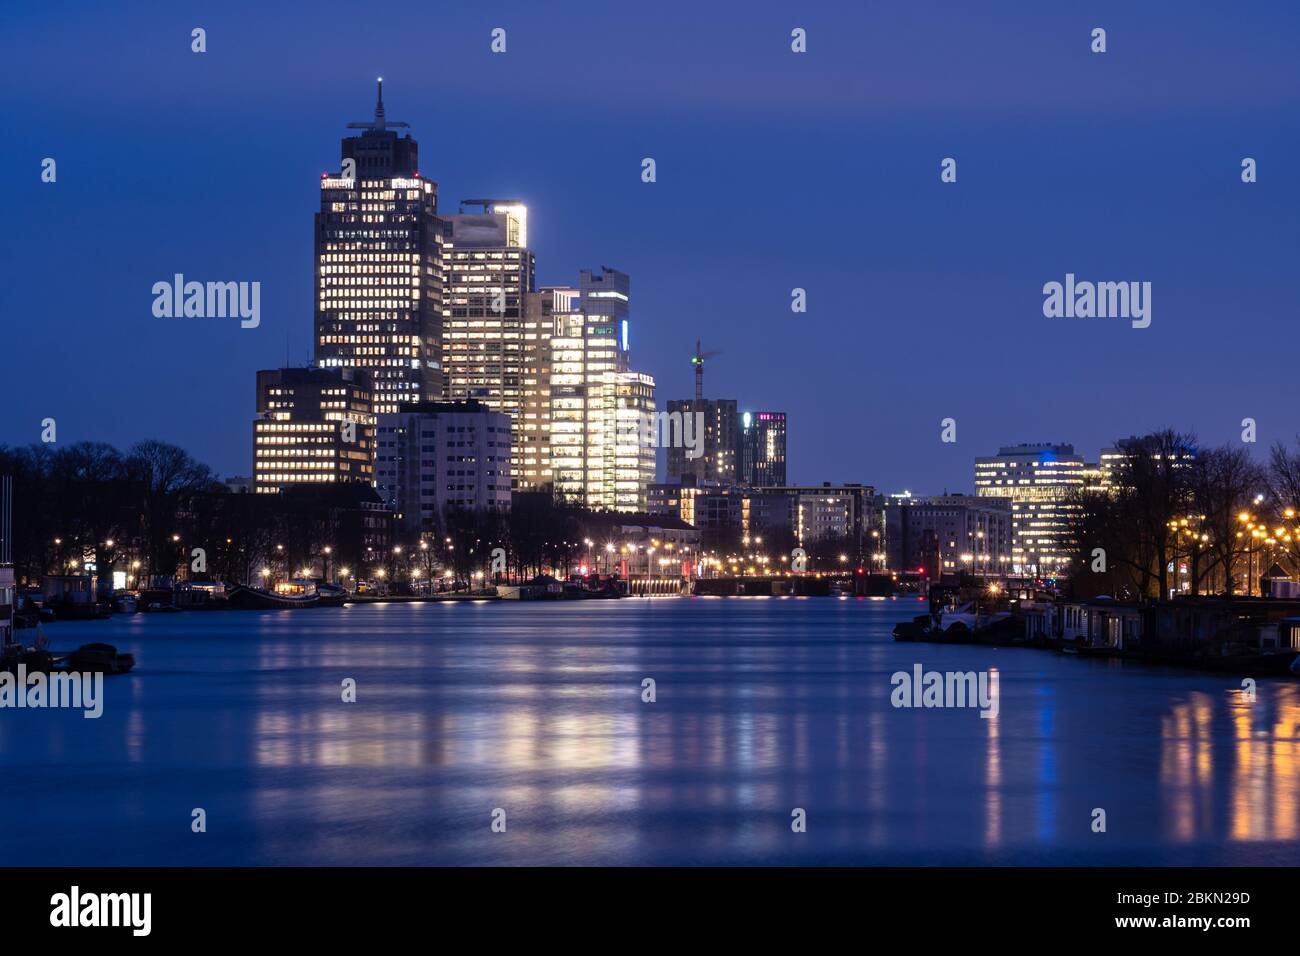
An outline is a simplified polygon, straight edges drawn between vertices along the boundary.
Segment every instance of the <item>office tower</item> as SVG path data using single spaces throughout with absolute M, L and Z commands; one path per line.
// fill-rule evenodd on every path
M 544 289 L 541 295 L 550 297 L 552 321 L 550 394 L 551 462 L 553 489 L 557 498 L 584 504 L 586 493 L 585 443 L 587 430 L 587 331 L 585 318 L 579 306 L 579 290 L 565 287 Z
M 522 491 L 550 490 L 552 485 L 551 446 L 551 341 L 554 331 L 555 294 L 548 292 L 530 292 L 525 297 L 523 341 L 524 356 L 522 378 L 523 410 L 514 422 L 512 458 L 512 488 Z
M 781 412 L 746 412 L 741 415 L 739 429 L 737 434 L 739 482 L 753 486 L 785 486 L 787 481 L 786 458 L 786 414 Z
M 707 400 L 704 396 L 704 374 L 705 360 L 719 353 L 702 351 L 698 338 L 695 353 L 691 359 L 695 372 L 695 395 L 693 400 L 671 400 L 666 404 L 670 425 L 682 439 L 672 441 L 667 448 L 667 476 L 670 482 L 690 474 L 700 481 L 731 483 L 737 480 L 737 404 L 735 400 Z
M 543 289 L 550 295 L 554 330 L 551 341 L 550 384 L 550 435 L 552 480 L 556 497 L 598 510 L 640 511 L 646 506 L 646 488 L 654 479 L 654 444 L 646 442 L 644 425 L 655 412 L 654 378 L 629 368 L 629 278 L 623 273 L 604 267 L 600 273 L 582 271 L 579 287 Z
M 667 449 L 667 477 L 671 481 L 691 474 L 698 480 L 733 484 L 737 479 L 737 401 L 728 399 L 711 400 L 698 396 L 693 399 L 667 401 L 667 412 L 675 435 L 680 420 L 682 441 L 672 440 Z
M 401 406 L 398 412 L 378 415 L 375 461 L 375 486 L 381 500 L 396 516 L 402 529 L 415 533 L 436 529 L 447 506 L 471 510 L 505 510 L 511 502 L 510 477 L 511 417 L 476 401 L 415 403 Z
M 364 368 L 372 374 L 375 412 L 395 412 L 400 404 L 442 398 L 445 386 L 442 368 L 443 259 L 442 246 L 447 224 L 437 216 L 437 186 L 418 169 L 418 146 L 409 133 L 399 137 L 396 129 L 409 125 L 385 119 L 381 82 L 373 121 L 347 124 L 361 133 L 342 139 L 340 172 L 321 174 L 319 211 L 316 215 L 315 357 L 317 366 Z
M 983 575 L 1000 575 L 1010 572 L 1013 564 L 1013 537 L 1011 499 L 957 494 L 925 497 L 898 497 L 891 499 L 885 510 L 885 559 L 889 568 L 900 571 L 923 571 L 933 579 L 963 571 Z
M 449 238 L 444 245 L 445 299 L 443 338 L 443 367 L 447 382 L 447 397 L 452 400 L 474 400 L 510 415 L 519 430 L 529 398 L 529 382 L 535 382 L 539 374 L 536 362 L 540 354 L 528 338 L 528 298 L 535 290 L 535 259 L 527 244 L 527 209 L 519 200 L 464 199 L 461 213 L 444 217 L 449 225 Z M 535 458 L 521 444 L 514 467 L 515 487 L 521 487 L 526 457 L 534 459 L 532 481 L 537 481 Z M 464 206 L 481 206 L 482 213 L 464 213 Z M 536 487 L 530 481 L 521 488 Z
M 655 420 L 655 378 L 645 373 L 627 371 L 613 374 L 614 404 L 614 456 L 613 497 L 610 501 L 607 477 L 602 492 L 602 507 L 612 510 L 644 512 L 647 505 L 647 490 L 656 477 L 656 444 L 646 441 L 644 423 Z
M 371 480 L 375 420 L 373 412 L 371 385 L 368 373 L 360 369 L 287 368 L 257 371 L 256 409 L 259 416 L 254 422 L 253 480 L 256 493 L 276 493 L 285 485 L 359 482 L 368 484 Z
M 1080 496 L 1089 478 L 1086 463 L 1068 444 L 1038 443 L 1002 447 L 995 456 L 976 458 L 975 485 L 977 495 L 989 497 L 1010 497 L 1013 527 L 1012 570 L 1018 574 L 1051 576 L 1064 571 L 1074 554 L 1076 525 L 1082 511 Z

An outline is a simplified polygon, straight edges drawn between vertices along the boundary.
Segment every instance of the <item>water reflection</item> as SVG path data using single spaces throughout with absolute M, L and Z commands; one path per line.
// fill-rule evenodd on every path
M 25 833 L 8 843 L 1 862 L 195 863 L 1039 863 L 1298 862 L 1300 691 L 1293 682 L 1260 680 L 1254 703 L 1223 677 L 1084 661 L 1034 651 L 895 644 L 888 632 L 916 610 L 909 601 L 712 601 L 583 602 L 549 606 L 398 606 L 270 615 L 188 615 L 83 626 L 138 656 L 139 672 L 109 684 L 104 718 L 8 711 L 0 725 L 0 751 L 12 783 L 0 800 L 11 813 L 37 805 L 35 832 L 66 841 L 53 860 Z M 976 709 L 893 709 L 889 675 L 918 663 L 935 670 L 998 670 L 1001 695 L 999 718 L 981 719 Z M 222 824 L 223 840 L 178 848 L 164 821 L 198 803 Z M 1110 825 L 1103 841 L 1089 827 L 1093 807 L 1106 807 Z M 507 810 L 508 834 L 490 833 L 490 812 Z M 791 831 L 791 810 L 807 810 L 807 833 Z M 122 835 L 103 825 L 105 812 L 132 824 Z M 641 701 L 641 679 L 656 679 L 656 702 Z M 356 703 L 341 701 L 343 678 L 356 680 Z
M 1300 727 L 1300 689 L 1286 681 L 1261 681 L 1253 702 L 1236 686 L 1217 693 L 1193 692 L 1171 706 L 1161 720 L 1161 756 L 1160 777 L 1170 811 L 1166 819 L 1169 838 L 1183 842 L 1205 839 L 1222 829 L 1230 841 L 1293 841 L 1297 839 L 1297 785 L 1297 732 Z

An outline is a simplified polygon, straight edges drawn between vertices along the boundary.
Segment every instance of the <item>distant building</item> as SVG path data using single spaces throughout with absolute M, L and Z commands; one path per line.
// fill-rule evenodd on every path
M 287 485 L 358 482 L 369 484 L 373 478 L 372 463 L 374 436 L 371 384 L 368 373 L 360 369 L 346 368 L 326 369 L 311 367 L 264 370 L 257 372 L 256 407 L 259 416 L 253 423 L 254 488 L 257 493 L 275 493 Z
M 647 513 L 673 516 L 695 527 L 740 527 L 740 509 L 741 496 L 732 494 L 731 488 L 712 481 L 700 480 L 690 473 L 675 481 L 649 484 L 647 491 Z M 697 515 L 697 503 L 707 500 L 736 504 L 735 521 L 729 520 L 724 513 L 722 521 L 706 522 L 703 511 Z M 716 514 L 718 509 L 715 503 L 713 510 Z
M 874 487 L 858 484 L 833 485 L 829 481 L 817 486 L 754 487 L 754 491 L 760 496 L 783 496 L 790 501 L 790 520 L 796 543 L 802 546 L 814 542 L 837 538 L 855 549 L 854 558 L 872 551 L 871 531 L 875 528 Z
M 1008 498 L 983 497 L 958 494 L 926 497 L 893 497 L 885 509 L 885 564 L 892 570 L 924 570 L 932 579 L 964 571 L 980 574 L 1001 575 L 1011 571 L 1013 554 L 1012 501 Z
M 510 476 L 511 417 L 475 401 L 448 403 L 422 403 L 402 406 L 400 411 L 378 416 L 375 467 L 375 488 L 382 503 L 397 515 L 399 526 L 409 533 L 433 529 L 448 505 L 468 510 L 508 510 L 511 498 Z
M 641 545 L 643 551 L 652 548 L 656 549 L 655 559 L 688 549 L 697 549 L 700 541 L 700 531 L 684 521 L 665 515 L 658 515 L 641 512 L 611 513 L 605 523 L 595 519 L 591 525 L 598 540 L 593 542 L 592 555 L 597 558 L 601 546 L 616 545 L 612 551 L 606 550 L 606 554 L 620 555 L 624 546 L 631 551 L 635 545 Z
M 655 447 L 643 441 L 640 423 L 655 412 L 655 382 L 651 376 L 631 370 L 629 348 L 629 277 L 623 273 L 606 267 L 599 273 L 581 271 L 579 287 L 542 289 L 550 294 L 554 331 L 551 341 L 550 376 L 550 442 L 552 483 L 556 497 L 594 510 L 643 511 L 646 505 L 646 490 L 655 477 Z
M 787 481 L 787 429 L 785 412 L 745 412 L 741 414 L 737 434 L 738 450 L 737 455 L 738 479 L 740 483 L 756 487 L 763 486 L 785 486 Z
M 1014 573 L 1048 576 L 1063 572 L 1074 554 L 1076 525 L 1082 513 L 1081 493 L 1090 480 L 1088 467 L 1071 445 L 1043 443 L 1001 447 L 996 455 L 977 458 L 975 465 L 975 485 L 977 496 L 1010 498 L 1013 524 L 1012 569 Z
M 856 484 L 749 488 L 698 481 L 688 474 L 680 482 L 658 483 L 649 486 L 648 511 L 672 515 L 706 532 L 734 531 L 737 535 L 766 536 L 776 539 L 787 536 L 798 546 L 836 540 L 854 551 L 853 558 L 873 552 L 880 537 L 872 487 Z
M 525 409 L 540 376 L 539 363 L 549 366 L 549 348 L 529 337 L 529 315 L 529 297 L 535 294 L 535 256 L 527 245 L 527 207 L 517 200 L 465 199 L 461 205 L 482 206 L 484 211 L 443 216 L 451 230 L 444 246 L 446 305 L 443 333 L 443 367 L 447 381 L 447 399 L 455 401 L 473 400 L 511 416 L 519 446 L 514 451 L 513 487 L 529 489 L 537 487 L 536 456 L 521 439 L 536 435 L 524 426 Z
M 737 402 L 733 399 L 706 399 L 704 392 L 705 359 L 716 353 L 704 353 L 697 338 L 695 355 L 691 358 L 695 372 L 695 394 L 693 399 L 668 400 L 669 442 L 666 451 L 667 477 L 670 482 L 689 475 L 700 481 L 727 484 L 736 483 L 738 476 Z
M 690 435 L 692 447 L 687 447 L 687 442 L 673 441 L 666 450 L 667 476 L 670 481 L 689 474 L 703 481 L 713 481 L 730 484 L 737 481 L 737 401 L 730 399 L 698 399 L 668 400 L 666 408 L 669 415 L 680 415 L 683 423 L 683 436 Z M 696 421 L 703 427 L 697 435 Z
M 254 479 L 250 476 L 230 476 L 224 479 L 223 483 L 229 492 L 234 494 L 245 493 L 250 493 L 254 491 Z
M 1130 476 L 1126 474 L 1134 465 L 1139 456 L 1149 455 L 1154 459 L 1166 459 L 1171 462 L 1171 468 L 1187 468 L 1195 461 L 1196 453 L 1192 447 L 1169 448 L 1162 452 L 1158 451 L 1158 447 L 1146 446 L 1140 437 L 1119 440 L 1115 446 L 1101 449 L 1098 466 L 1093 466 L 1097 472 L 1096 479 L 1090 482 L 1090 489 L 1116 493 L 1130 481 Z
M 361 133 L 342 139 L 340 172 L 321 174 L 319 211 L 315 218 L 315 361 L 322 368 L 361 368 L 372 373 L 375 412 L 395 412 L 399 404 L 444 398 L 445 381 L 442 370 L 443 272 L 443 240 L 448 226 L 437 214 L 437 185 L 419 172 L 417 141 L 395 132 L 408 124 L 386 120 L 381 83 L 373 121 L 347 124 Z
M 522 491 L 551 489 L 553 484 L 551 453 L 551 342 L 555 329 L 555 295 L 550 291 L 529 292 L 525 297 L 522 340 L 523 357 L 521 374 L 522 406 L 520 413 L 515 417 L 512 438 L 512 488 Z

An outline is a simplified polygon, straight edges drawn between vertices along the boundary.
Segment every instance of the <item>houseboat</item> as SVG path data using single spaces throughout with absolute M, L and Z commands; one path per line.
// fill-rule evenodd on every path
M 322 597 L 314 581 L 300 579 L 277 583 L 273 590 L 242 585 L 236 585 L 228 591 L 228 605 L 234 609 L 260 610 L 290 609 L 321 606 Z

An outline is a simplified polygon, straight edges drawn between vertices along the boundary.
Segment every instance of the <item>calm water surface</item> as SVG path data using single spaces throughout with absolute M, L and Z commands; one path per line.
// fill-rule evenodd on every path
M 134 673 L 106 681 L 103 718 L 86 721 L 78 711 L 0 711 L 0 809 L 13 825 L 0 845 L 0 864 L 112 865 L 173 864 L 1299 864 L 1300 860 L 1300 686 L 1261 678 L 1255 704 L 1240 701 L 1239 683 L 1225 677 L 1076 659 L 1034 650 L 895 644 L 889 631 L 921 606 L 909 600 L 695 598 L 526 604 L 492 603 L 389 605 L 287 612 L 143 615 L 46 627 L 56 649 L 103 639 L 137 655 Z M 919 663 L 934 671 L 994 669 L 1000 673 L 1000 716 L 987 721 L 974 710 L 902 710 L 890 706 L 891 674 Z M 791 833 L 791 809 L 807 810 L 807 833 Z M 1092 808 L 1107 810 L 1107 833 L 1091 832 Z M 191 810 L 207 811 L 207 833 L 191 833 Z M 357 703 L 341 702 L 341 681 L 357 680 Z M 645 676 L 657 680 L 657 702 L 640 701 Z M 506 833 L 489 830 L 493 808 L 506 810 Z

